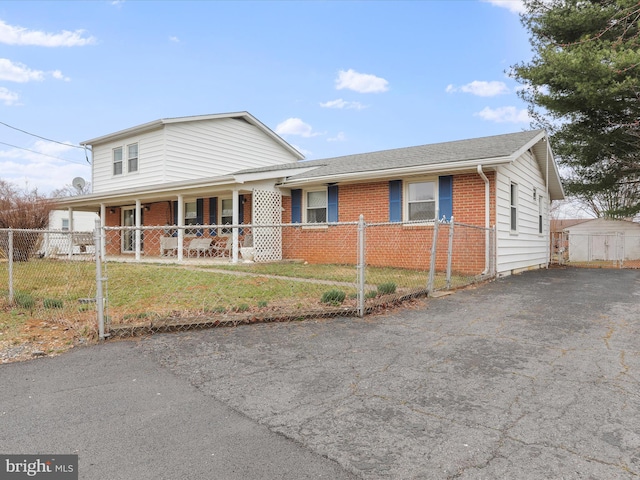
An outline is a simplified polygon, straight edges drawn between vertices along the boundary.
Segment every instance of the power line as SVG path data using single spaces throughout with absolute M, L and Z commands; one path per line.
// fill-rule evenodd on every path
M 43 153 L 32 150 L 26 148 L 13 145 L 8 143 L 2 142 L 0 140 L 0 144 L 19 149 L 23 150 L 40 155 L 50 157 L 59 160 L 71 163 L 82 164 L 84 164 L 84 162 L 80 162 L 66 159 Z M 60 142 L 55 142 L 58 143 Z
M 46 138 L 36 134 L 31 133 L 8 124 L 0 121 L 0 125 L 1 124 L 9 128 L 19 131 L 28 135 L 32 136 L 51 142 L 56 143 L 70 147 L 76 148 L 80 149 L 85 150 L 85 148 L 81 146 L 77 145 L 74 145 L 54 140 Z

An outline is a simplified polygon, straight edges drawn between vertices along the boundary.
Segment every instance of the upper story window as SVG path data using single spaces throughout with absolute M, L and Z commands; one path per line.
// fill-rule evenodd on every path
M 118 147 L 113 149 L 113 175 L 121 175 L 123 172 L 123 151 L 122 147 Z
M 435 219 L 436 215 L 436 181 L 420 181 L 416 182 L 407 182 L 407 221 L 430 221 Z
M 306 223 L 323 223 L 327 222 L 327 190 L 322 190 L 320 191 L 310 191 L 306 192 Z
M 514 232 L 517 231 L 518 211 L 518 185 L 514 183 L 510 183 L 510 230 Z
M 131 144 L 127 146 L 128 171 L 129 173 L 138 171 L 138 145 L 136 142 L 135 144 Z
M 61 220 L 61 230 L 64 231 L 69 231 L 69 220 L 68 218 L 64 218 L 62 219 Z

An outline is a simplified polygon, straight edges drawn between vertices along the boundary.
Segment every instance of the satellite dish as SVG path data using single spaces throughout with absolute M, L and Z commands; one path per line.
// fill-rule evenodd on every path
M 84 188 L 86 184 L 85 180 L 81 177 L 75 177 L 72 181 L 72 185 L 79 191 L 80 191 Z

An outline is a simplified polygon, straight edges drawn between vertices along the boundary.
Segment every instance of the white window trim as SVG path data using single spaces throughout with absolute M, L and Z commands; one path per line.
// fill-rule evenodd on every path
M 519 205 L 519 186 L 517 182 L 510 181 L 509 200 L 509 213 L 510 233 L 517 234 L 519 230 L 518 230 L 520 210 Z M 516 203 L 515 206 L 512 202 L 512 190 L 515 186 L 515 197 Z M 515 207 L 515 229 L 512 220 L 512 212 Z
M 435 216 L 439 216 L 439 186 L 438 177 L 428 176 L 430 177 L 420 177 L 401 180 L 403 189 L 402 194 L 402 214 L 403 222 L 410 222 L 409 217 L 409 184 L 430 182 L 434 184 L 434 198 Z M 411 225 L 429 225 L 434 223 L 435 219 L 411 222 Z
M 302 206 L 301 204 L 302 211 L 302 223 L 312 223 L 308 221 L 307 212 L 308 208 L 307 207 L 308 203 L 307 199 L 308 197 L 308 193 L 317 192 L 324 192 L 325 196 L 325 218 L 328 219 L 328 187 L 322 188 L 315 188 L 307 189 L 303 190 L 302 195 Z M 323 228 L 327 227 L 327 221 L 323 222 L 314 222 L 307 228 Z
M 218 197 L 218 208 L 216 222 L 219 225 L 223 225 L 223 201 L 231 201 L 233 210 L 233 199 L 230 195 L 229 197 Z M 218 236 L 232 236 L 232 231 L 224 232 L 224 227 L 220 227 L 218 230 Z M 232 224 L 233 222 L 233 211 L 232 213 Z M 241 204 L 239 208 L 242 208 Z
M 126 147 L 126 152 L 127 156 L 126 160 L 127 168 L 127 173 L 131 174 L 135 174 L 139 172 L 140 167 L 139 160 L 139 143 L 137 142 L 132 142 L 134 143 L 127 144 Z M 129 147 L 135 145 L 136 145 L 137 149 L 137 155 L 136 157 L 129 157 Z M 136 169 L 134 170 L 130 170 L 129 167 L 130 163 L 128 162 L 134 158 L 136 159 Z
M 111 173 L 113 177 L 118 177 L 124 175 L 124 149 L 122 146 L 112 147 L 111 164 Z M 121 157 L 119 161 L 120 162 L 116 162 L 115 157 L 115 152 L 120 149 Z M 120 163 L 120 173 L 115 173 L 115 167 L 116 163 Z

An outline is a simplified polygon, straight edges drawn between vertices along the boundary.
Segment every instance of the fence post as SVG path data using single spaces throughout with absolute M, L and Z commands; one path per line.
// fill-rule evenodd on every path
M 452 216 L 449 223 L 449 228 L 448 251 L 447 263 L 446 280 L 446 288 L 450 290 L 451 284 L 451 273 L 452 259 L 453 246 L 454 228 L 454 217 Z
M 430 266 L 428 282 L 427 287 L 427 295 L 431 295 L 433 291 L 434 287 L 434 283 L 436 264 L 437 242 L 439 221 L 436 216 L 434 223 L 433 238 L 431 251 Z
M 365 230 L 366 226 L 364 220 L 364 215 L 360 213 L 358 224 L 358 314 L 360 317 L 364 317 L 365 311 L 365 266 L 366 262 L 365 255 Z
M 8 277 L 9 292 L 9 296 L 8 300 L 10 304 L 13 304 L 14 298 L 13 273 L 13 230 L 9 228 L 8 235 L 8 272 L 9 278 Z
M 94 231 L 94 243 L 96 266 L 96 304 L 98 327 L 99 339 L 103 340 L 108 336 L 105 332 L 104 311 L 103 282 L 105 280 L 102 276 L 102 261 L 101 256 L 98 252 L 102 251 L 101 245 L 102 235 L 101 231 L 100 220 L 96 220 L 96 223 Z

